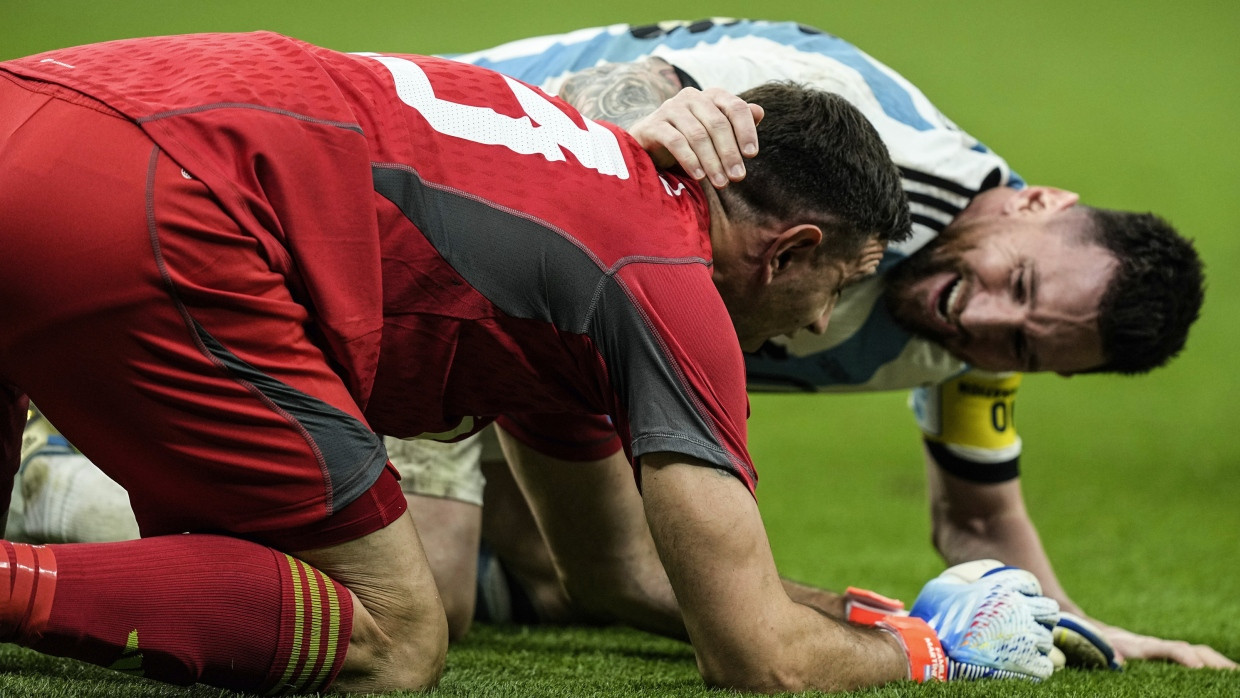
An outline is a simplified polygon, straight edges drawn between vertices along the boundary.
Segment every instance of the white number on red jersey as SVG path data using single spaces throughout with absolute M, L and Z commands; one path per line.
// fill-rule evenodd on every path
M 517 118 L 502 115 L 486 107 L 460 104 L 436 97 L 427 75 L 416 63 L 402 58 L 369 53 L 359 53 L 382 63 L 393 74 L 397 95 L 403 102 L 421 113 L 432 127 L 441 133 L 487 145 L 501 145 L 519 154 L 541 154 L 549 161 L 566 161 L 562 148 L 572 152 L 583 166 L 607 175 L 627 180 L 629 175 L 619 143 L 612 132 L 589 119 L 585 120 L 586 129 L 580 128 L 550 100 L 523 84 L 506 77 L 504 79 L 527 115 Z

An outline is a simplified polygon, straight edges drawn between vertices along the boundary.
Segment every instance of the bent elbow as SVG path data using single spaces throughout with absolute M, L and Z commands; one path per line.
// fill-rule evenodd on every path
M 773 694 L 784 693 L 799 693 L 812 688 L 807 677 L 793 667 L 782 666 L 777 663 L 764 663 L 760 666 L 732 657 L 720 657 L 713 660 L 699 652 L 698 659 L 699 671 L 706 685 L 712 688 L 751 693 Z

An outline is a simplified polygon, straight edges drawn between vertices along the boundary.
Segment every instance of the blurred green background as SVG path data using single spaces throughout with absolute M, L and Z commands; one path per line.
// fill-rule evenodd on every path
M 943 112 L 1002 155 L 1027 181 L 1073 189 L 1093 205 L 1158 212 L 1195 240 L 1208 266 L 1207 304 L 1184 355 L 1167 368 L 1144 378 L 1028 376 L 1019 401 L 1019 429 L 1026 443 L 1022 469 L 1028 503 L 1065 586 L 1090 613 L 1132 629 L 1212 643 L 1234 658 L 1240 654 L 1240 373 L 1232 358 L 1240 339 L 1235 307 L 1240 301 L 1240 236 L 1235 229 L 1240 217 L 1240 139 L 1234 126 L 1240 107 L 1240 1 L 1180 2 L 1045 0 L 1036 3 L 885 1 L 658 2 L 639 0 L 621 4 L 356 1 L 84 2 L 5 0 L 0 4 L 0 59 L 91 41 L 153 34 L 271 29 L 344 51 L 461 52 L 523 37 L 603 24 L 723 16 L 796 19 L 850 40 L 918 84 Z M 853 396 L 758 396 L 753 400 L 752 445 L 762 479 L 758 494 L 782 571 L 792 577 L 834 586 L 867 585 L 909 598 L 941 567 L 930 546 L 919 439 L 902 393 Z

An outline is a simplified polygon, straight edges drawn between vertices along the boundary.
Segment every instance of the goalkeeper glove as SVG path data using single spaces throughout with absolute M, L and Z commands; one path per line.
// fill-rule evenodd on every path
M 1063 654 L 1063 663 L 1070 667 L 1089 669 L 1107 668 L 1118 671 L 1123 667 L 1117 660 L 1114 648 L 1098 629 L 1085 619 L 1067 612 L 1061 612 L 1059 620 L 1052 632 L 1054 645 Z M 989 571 L 1001 567 L 1002 563 L 995 560 L 980 560 L 952 567 L 953 573 L 969 582 L 976 580 Z
M 926 584 L 910 611 L 911 619 L 898 619 L 906 624 L 914 618 L 923 620 L 933 629 L 946 656 L 946 679 L 1017 678 L 1039 681 L 1049 677 L 1053 671 L 1053 663 L 1049 656 L 1053 647 L 1051 630 L 1058 620 L 1058 604 L 1053 600 L 1042 596 L 1037 578 L 1027 571 L 1009 567 L 993 567 L 975 579 L 969 574 L 958 574 L 958 568 L 951 568 Z M 899 635 L 900 626 L 890 618 L 879 624 L 892 625 Z
M 951 568 L 925 586 L 910 614 L 905 612 L 903 603 L 866 590 L 849 587 L 844 600 L 848 620 L 885 629 L 897 636 L 910 661 L 910 677 L 917 681 L 989 678 L 1019 678 L 1037 681 L 1049 677 L 1053 671 L 1051 631 L 1058 617 L 1056 602 L 1042 596 L 1035 576 L 1023 570 L 987 563 L 979 569 Z

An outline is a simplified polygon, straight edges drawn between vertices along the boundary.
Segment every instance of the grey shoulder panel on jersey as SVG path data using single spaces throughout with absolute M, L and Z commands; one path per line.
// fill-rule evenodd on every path
M 662 343 L 615 276 L 617 269 L 607 269 L 569 234 L 535 218 L 522 215 L 453 189 L 426 182 L 412 168 L 376 165 L 372 167 L 376 191 L 397 206 L 460 275 L 501 311 L 513 317 L 545 321 L 564 332 L 588 335 L 604 359 L 613 388 L 628 409 L 634 457 L 660 449 L 683 453 L 733 471 L 738 467 L 704 416 L 697 410 Z

